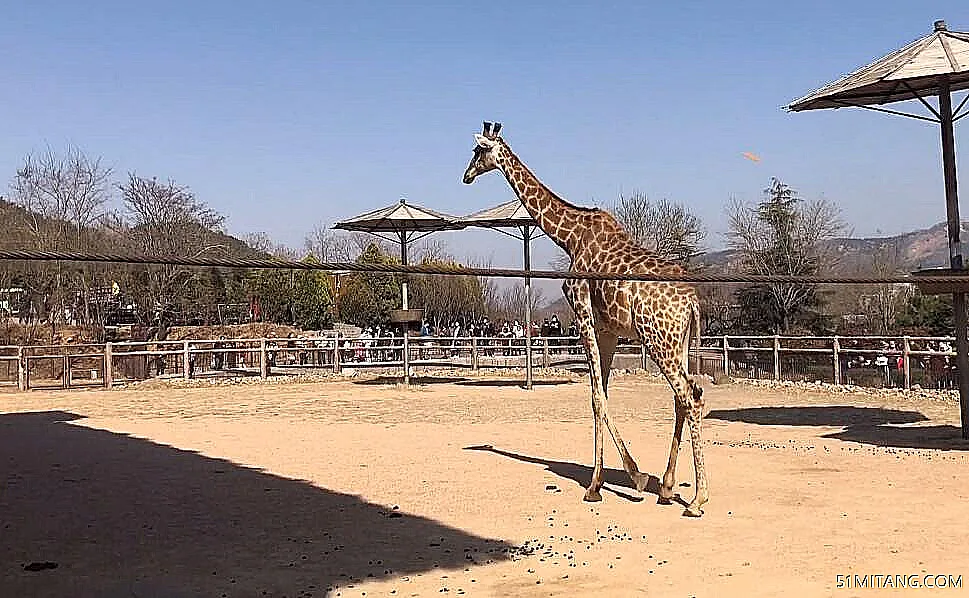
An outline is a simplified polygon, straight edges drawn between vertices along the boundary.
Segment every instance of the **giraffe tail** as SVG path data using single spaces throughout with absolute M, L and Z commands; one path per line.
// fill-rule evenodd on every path
M 690 321 L 688 322 L 684 336 L 683 351 L 683 365 L 685 373 L 690 377 L 690 351 L 694 340 L 695 342 L 694 352 L 693 354 L 696 360 L 697 368 L 697 373 L 699 373 L 700 323 L 699 301 L 693 301 L 690 305 Z

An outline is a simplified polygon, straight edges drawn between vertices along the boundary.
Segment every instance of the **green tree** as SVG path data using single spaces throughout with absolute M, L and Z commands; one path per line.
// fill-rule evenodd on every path
M 401 306 L 400 276 L 377 272 L 358 272 L 349 276 L 342 288 L 338 299 L 340 318 L 346 322 L 361 326 L 384 324 L 389 321 L 389 312 Z M 359 264 L 385 265 L 399 263 L 399 261 L 385 253 L 377 243 L 370 243 L 355 261 Z
M 297 273 L 294 282 L 292 297 L 292 322 L 300 328 L 316 330 L 331 327 L 333 319 L 334 299 L 333 288 L 330 277 L 324 272 L 316 270 L 302 270 Z M 302 261 L 320 263 L 314 257 L 308 256 Z
M 295 272 L 291 271 L 272 269 L 257 270 L 251 280 L 251 287 L 253 295 L 257 299 L 259 307 L 259 317 L 260 321 L 291 324 L 293 316 L 291 307 L 292 303 L 293 289 L 295 285 Z
M 313 270 L 287 270 L 265 269 L 257 272 L 251 280 L 251 287 L 255 296 L 258 300 L 263 321 L 292 325 L 302 329 L 317 330 L 329 327 L 333 322 L 334 299 L 333 287 L 329 276 L 324 272 Z M 307 256 L 301 261 L 320 263 L 313 256 Z
M 752 206 L 735 200 L 728 206 L 729 230 L 727 235 L 730 248 L 737 252 L 743 272 L 758 275 L 814 275 L 833 265 L 836 256 L 823 243 L 841 234 L 845 228 L 838 208 L 824 199 L 804 204 L 796 190 L 773 177 L 762 202 Z M 748 331 L 786 333 L 796 324 L 807 326 L 826 320 L 821 316 L 822 299 L 815 285 L 769 283 L 744 287 L 736 293 L 746 321 L 741 324 Z
M 913 293 L 897 317 L 897 324 L 910 332 L 935 336 L 951 335 L 954 329 L 953 307 L 950 295 L 924 295 L 920 293 Z

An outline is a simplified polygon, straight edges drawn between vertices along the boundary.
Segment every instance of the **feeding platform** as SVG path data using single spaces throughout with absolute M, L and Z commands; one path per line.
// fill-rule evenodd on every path
M 911 273 L 914 278 L 916 278 L 915 283 L 921 292 L 928 295 L 936 295 L 958 293 L 969 293 L 969 270 L 958 270 L 950 268 L 943 268 L 930 268 L 918 270 Z M 964 280 L 944 281 L 919 281 L 918 277 L 938 277 L 943 276 L 959 277 Z

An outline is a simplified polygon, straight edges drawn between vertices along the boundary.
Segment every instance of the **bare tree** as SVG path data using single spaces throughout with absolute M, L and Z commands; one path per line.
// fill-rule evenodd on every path
M 858 305 L 864 313 L 873 315 L 877 333 L 884 334 L 892 332 L 896 325 L 896 319 L 913 292 L 911 285 L 903 284 L 879 284 L 860 295 Z M 877 248 L 871 257 L 871 261 L 866 273 L 876 276 L 890 276 L 905 273 L 907 264 L 900 245 L 897 240 L 893 242 L 884 243 Z
M 611 209 L 612 213 L 636 243 L 663 258 L 683 264 L 687 264 L 701 252 L 701 246 L 706 234 L 700 219 L 683 205 L 662 199 L 657 202 L 650 201 L 645 193 L 636 192 L 630 195 L 621 195 Z
M 524 288 L 520 283 L 514 283 L 498 290 L 496 301 L 492 308 L 492 319 L 517 320 L 524 323 L 526 299 Z M 533 309 L 533 313 L 537 313 L 539 308 L 546 303 L 545 291 L 540 287 L 533 286 L 531 295 Z
M 297 260 L 301 257 L 298 251 L 274 240 L 268 233 L 260 231 L 245 234 L 243 240 L 250 248 L 257 251 L 280 259 L 291 260 Z
M 304 248 L 307 254 L 311 255 L 321 262 L 353 262 L 366 245 L 360 235 L 354 235 L 330 229 L 321 224 L 314 227 L 304 240 Z
M 469 276 L 449 276 L 416 275 L 409 277 L 412 302 L 414 306 L 423 308 L 428 319 L 437 327 L 459 321 L 466 323 L 470 320 L 475 320 L 485 312 L 484 296 L 482 290 L 482 278 Z M 442 243 L 427 244 L 421 248 L 422 255 L 419 262 L 423 265 L 460 266 L 453 257 L 447 254 Z
M 629 196 L 620 194 L 617 201 L 607 209 L 611 212 L 636 244 L 664 259 L 688 266 L 693 259 L 702 252 L 702 243 L 706 236 L 706 232 L 700 219 L 685 206 L 665 199 L 653 203 L 643 192 L 635 192 Z M 550 266 L 557 270 L 568 270 L 571 266 L 569 258 L 560 248 L 550 261 Z
M 137 250 L 150 255 L 188 257 L 225 254 L 227 248 L 219 243 L 217 235 L 225 218 L 208 207 L 187 188 L 172 181 L 160 182 L 154 178 L 144 178 L 131 173 L 127 183 L 120 187 L 127 219 L 128 237 Z M 165 338 L 167 329 L 181 308 L 191 304 L 194 287 L 199 271 L 181 266 L 165 265 L 148 267 L 144 272 L 143 309 L 157 328 L 156 338 Z
M 107 215 L 107 205 L 111 198 L 111 169 L 101 164 L 100 158 L 90 158 L 77 148 L 71 147 L 61 156 L 50 150 L 40 155 L 28 155 L 11 183 L 12 201 L 24 211 L 21 221 L 26 242 L 33 248 L 49 250 L 72 251 L 92 250 L 104 245 L 104 231 L 100 226 Z M 89 322 L 98 319 L 92 309 L 92 287 L 104 283 L 95 279 L 103 269 L 92 265 L 67 265 L 56 263 L 30 264 L 24 277 L 33 305 L 32 312 L 57 324 L 69 315 L 74 320 Z

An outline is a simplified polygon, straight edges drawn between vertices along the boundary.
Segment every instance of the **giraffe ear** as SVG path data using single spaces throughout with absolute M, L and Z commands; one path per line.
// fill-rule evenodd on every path
M 493 140 L 488 138 L 481 134 L 475 134 L 474 136 L 477 145 L 483 148 L 488 149 L 492 149 L 496 143 Z

